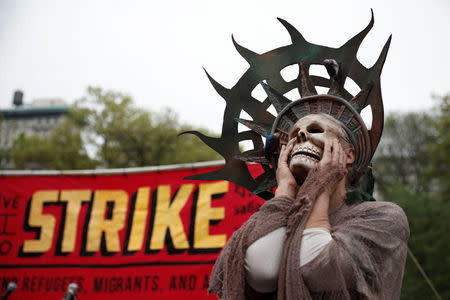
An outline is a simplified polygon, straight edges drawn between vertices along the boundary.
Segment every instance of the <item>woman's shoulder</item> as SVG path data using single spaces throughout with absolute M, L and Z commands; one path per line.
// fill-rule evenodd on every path
M 357 205 L 357 209 L 365 212 L 366 214 L 383 215 L 387 217 L 398 219 L 398 218 L 405 219 L 407 218 L 402 208 L 397 204 L 392 202 L 386 201 L 366 201 L 368 202 L 363 202 Z
M 370 226 L 374 226 L 374 228 L 383 228 L 390 231 L 395 232 L 403 239 L 407 239 L 409 236 L 409 224 L 406 215 L 401 207 L 395 203 L 384 201 L 370 201 L 343 207 L 336 219 L 337 223 L 352 225 L 356 226 L 359 224 L 364 225 L 364 227 Z
M 344 205 L 341 213 L 345 213 L 369 215 L 384 215 L 388 216 L 406 218 L 406 216 L 402 208 L 397 204 L 392 202 L 384 201 L 366 201 L 358 204 L 348 205 Z

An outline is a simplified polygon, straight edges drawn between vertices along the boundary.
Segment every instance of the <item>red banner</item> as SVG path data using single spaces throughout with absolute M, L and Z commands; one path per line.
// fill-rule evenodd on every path
M 62 299 L 70 282 L 78 283 L 80 299 L 216 299 L 211 295 L 206 295 L 210 271 L 221 249 L 234 231 L 254 212 L 259 208 L 263 201 L 242 188 L 226 181 L 203 181 L 183 180 L 186 176 L 214 170 L 221 166 L 199 167 L 192 165 L 189 169 L 169 168 L 162 170 L 143 169 L 111 174 L 98 172 L 89 174 L 47 173 L 0 175 L 0 287 L 3 294 L 9 281 L 17 282 L 17 289 L 9 299 Z M 260 173 L 258 165 L 251 165 L 251 172 Z

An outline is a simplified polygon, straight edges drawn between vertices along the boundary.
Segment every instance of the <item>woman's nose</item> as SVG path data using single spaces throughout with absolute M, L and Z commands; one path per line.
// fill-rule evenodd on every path
M 307 141 L 307 132 L 306 132 L 303 130 L 299 130 L 297 136 L 298 142 L 303 142 Z

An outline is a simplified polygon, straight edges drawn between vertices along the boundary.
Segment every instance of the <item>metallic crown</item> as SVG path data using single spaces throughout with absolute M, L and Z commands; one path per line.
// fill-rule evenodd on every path
M 274 132 L 281 132 L 281 144 L 286 143 L 291 126 L 299 119 L 309 114 L 325 113 L 340 121 L 352 140 L 357 155 L 353 167 L 357 178 L 362 175 L 373 157 L 382 133 L 384 114 L 380 84 L 380 77 L 391 40 L 390 35 L 375 63 L 371 68 L 364 67 L 358 60 L 356 56 L 361 43 L 374 24 L 373 10 L 371 13 L 371 20 L 365 28 L 339 48 L 332 48 L 310 43 L 290 24 L 283 19 L 277 18 L 287 30 L 293 43 L 262 54 L 258 54 L 238 44 L 232 35 L 232 40 L 236 49 L 250 65 L 248 69 L 231 89 L 226 88 L 217 82 L 205 71 L 212 85 L 226 102 L 221 136 L 217 138 L 206 136 L 197 131 L 182 132 L 196 135 L 207 145 L 224 157 L 226 161 L 225 166 L 219 170 L 187 177 L 186 179 L 209 180 L 227 180 L 238 184 L 265 199 L 270 199 L 273 195 L 269 190 L 277 185 L 275 177 L 276 161 L 267 159 L 264 154 L 263 138 Z M 310 65 L 326 65 L 331 61 L 337 63 L 335 70 L 328 70 L 329 78 L 309 74 Z M 299 67 L 299 77 L 287 83 L 279 72 L 286 67 L 297 63 Z M 369 131 L 359 113 L 369 105 L 372 112 L 372 125 Z M 343 87 L 347 78 L 351 78 L 362 90 L 354 96 Z M 262 102 L 252 97 L 252 91 L 258 84 L 262 85 L 268 97 Z M 262 174 L 255 178 L 249 172 L 246 162 L 260 163 L 263 169 Z M 241 153 L 239 147 L 239 143 L 246 140 L 252 141 L 254 149 Z M 297 88 L 301 96 L 299 100 L 292 101 L 282 95 Z M 328 94 L 317 94 L 316 86 L 329 88 Z M 244 120 L 239 117 L 244 110 L 253 120 Z M 238 132 L 238 123 L 243 124 L 251 130 Z M 274 116 L 267 110 L 273 104 L 279 116 Z

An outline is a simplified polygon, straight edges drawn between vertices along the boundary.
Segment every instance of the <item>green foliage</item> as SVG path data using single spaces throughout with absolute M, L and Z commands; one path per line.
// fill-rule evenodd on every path
M 66 117 L 60 124 L 55 127 L 49 136 L 40 137 L 38 136 L 26 136 L 23 134 L 15 141 L 11 152 L 11 156 L 15 166 L 18 169 L 87 169 L 96 167 L 96 162 L 88 157 L 82 142 L 80 129 L 75 127 L 70 117 Z
M 88 97 L 78 102 L 92 108 L 88 116 L 89 129 L 89 140 L 97 151 L 97 155 L 104 166 L 109 168 L 172 164 L 221 159 L 218 154 L 203 144 L 200 140 L 193 136 L 185 137 L 176 137 L 179 133 L 189 126 L 179 124 L 178 117 L 173 111 L 169 110 L 159 114 L 146 111 L 135 107 L 131 99 L 126 95 L 109 91 L 104 92 L 99 88 L 88 88 Z
M 11 153 L 12 159 L 16 168 L 21 169 L 29 168 L 30 169 L 41 168 L 41 166 L 46 166 L 51 159 L 51 153 L 48 141 L 48 139 L 37 136 L 26 136 L 22 133 L 15 141 Z
M 450 249 L 450 239 L 447 238 L 450 231 L 450 203 L 443 201 L 429 193 L 417 193 L 399 183 L 393 183 L 385 193 L 384 198 L 390 201 L 395 202 L 401 206 L 405 212 L 408 218 L 410 226 L 410 232 L 409 246 L 413 253 L 443 299 L 450 299 L 450 257 L 447 250 Z M 409 256 L 408 257 L 403 281 L 402 294 L 401 299 L 434 299 L 435 297 L 432 291 Z
M 450 94 L 440 97 L 435 97 L 440 101 L 439 106 L 440 112 L 433 122 L 433 126 L 437 132 L 437 136 L 430 148 L 431 164 L 428 175 L 437 179 L 438 192 L 442 200 L 446 200 L 448 202 L 450 198 L 450 124 Z
M 378 188 L 382 192 L 386 189 L 388 189 L 390 184 L 397 181 L 409 187 L 415 191 L 421 191 L 428 190 L 430 187 L 428 180 L 425 176 L 425 171 L 430 165 L 430 157 L 429 155 L 430 145 L 435 142 L 436 136 L 436 131 L 431 124 L 432 116 L 422 113 L 407 113 L 405 114 L 393 113 L 386 117 L 382 138 L 374 159 L 373 165 L 376 173 L 381 175 L 376 177 Z
M 121 93 L 89 87 L 86 97 L 76 101 L 61 123 L 55 126 L 50 136 L 44 137 L 22 135 L 15 143 L 10 153 L 16 169 L 33 168 L 56 169 L 85 169 L 98 167 L 111 168 L 122 168 L 216 160 L 221 158 L 218 154 L 203 144 L 197 137 L 190 135 L 177 136 L 181 131 L 192 130 L 191 126 L 179 124 L 177 115 L 169 110 L 159 114 L 150 112 L 136 107 L 130 97 Z M 211 135 L 206 129 L 199 129 L 205 133 Z
M 439 98 L 440 102 L 437 113 L 417 114 L 419 113 L 392 114 L 387 117 L 382 139 L 373 164 L 376 176 L 378 197 L 384 200 L 398 203 L 404 209 L 409 221 L 411 234 L 409 241 L 409 247 L 443 299 L 450 299 L 450 257 L 447 252 L 450 247 L 450 241 L 447 237 L 450 230 L 450 196 L 450 116 L 449 95 Z M 435 295 L 410 257 L 408 257 L 404 276 L 401 299 L 434 299 Z
M 4 169 L 4 165 L 9 161 L 10 161 L 10 151 L 4 150 L 5 149 L 0 149 L 0 170 L 3 169 Z M 1 131 L 3 128 L 3 115 L 0 115 L 0 144 L 3 144 L 3 139 L 2 141 L 3 135 Z

